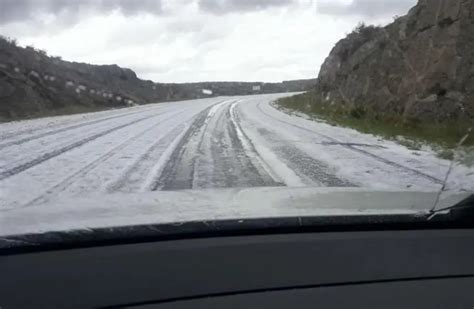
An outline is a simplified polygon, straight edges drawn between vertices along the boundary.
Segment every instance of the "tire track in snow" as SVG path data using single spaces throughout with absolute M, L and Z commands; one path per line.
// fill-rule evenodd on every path
M 32 205 L 47 202 L 48 198 L 54 195 L 58 194 L 63 191 L 77 180 L 85 175 L 123 149 L 129 145 L 133 141 L 139 138 L 147 133 L 152 130 L 161 125 L 165 122 L 175 117 L 179 114 L 185 111 L 177 113 L 143 130 L 122 142 L 96 159 L 90 162 L 77 171 L 68 176 L 61 181 L 56 184 L 48 189 L 44 193 L 37 197 L 24 204 L 21 208 L 27 207 Z
M 108 117 L 80 123 L 73 125 L 61 128 L 55 129 L 45 132 L 15 140 L 0 144 L 0 150 L 8 147 L 20 145 L 24 143 L 36 140 L 45 137 L 69 131 L 104 122 L 137 114 L 145 111 L 134 111 L 136 112 L 131 112 L 123 114 Z
M 261 113 L 274 120 L 297 128 L 317 135 L 327 139 L 333 142 L 340 144 L 340 146 L 353 151 L 372 158 L 378 161 L 383 163 L 397 168 L 411 173 L 429 180 L 437 184 L 442 184 L 443 180 L 437 178 L 417 170 L 400 164 L 389 160 L 384 158 L 362 149 L 357 148 L 349 144 L 342 143 L 336 139 L 326 135 L 298 125 L 287 121 L 281 120 L 271 115 L 264 111 L 261 107 L 262 102 L 257 104 L 257 107 Z
M 34 159 L 18 165 L 1 172 L 0 173 L 0 181 L 10 177 L 29 169 L 50 159 L 58 156 L 64 153 L 72 150 L 92 141 L 104 136 L 113 132 L 121 129 L 135 124 L 159 115 L 154 115 L 149 115 L 135 120 L 109 129 L 93 135 L 75 142 L 68 145 L 52 151 L 45 153 L 38 157 Z
M 197 188 L 237 187 L 260 186 L 280 186 L 285 184 L 275 180 L 259 160 L 259 154 L 251 147 L 251 143 L 243 134 L 233 111 L 236 101 L 232 102 L 224 102 L 205 110 L 198 115 L 179 141 L 156 182 L 151 186 L 151 190 L 177 190 Z
M 134 192 L 139 191 L 143 186 L 143 182 L 147 180 L 145 176 L 152 172 L 154 167 L 159 161 L 161 156 L 165 153 L 167 148 L 172 144 L 172 142 L 178 138 L 180 133 L 184 130 L 184 125 L 179 124 L 160 138 L 153 144 L 129 167 L 125 171 L 118 179 L 106 185 L 106 190 L 108 193 L 119 192 Z
M 253 168 L 260 178 L 259 184 L 250 184 L 253 186 L 284 186 L 286 185 L 277 175 L 272 169 L 264 160 L 256 150 L 254 145 L 243 129 L 240 123 L 240 119 L 239 115 L 236 111 L 236 107 L 239 102 L 233 102 L 225 113 L 229 122 L 229 130 L 232 139 L 238 143 L 238 148 L 241 149 L 245 159 L 250 161 Z
M 168 161 L 162 170 L 159 177 L 149 186 L 152 191 L 161 190 L 174 190 L 191 189 L 193 184 L 196 159 L 196 144 L 193 140 L 198 139 L 199 142 L 202 137 L 203 129 L 207 124 L 212 110 L 218 104 L 209 107 L 199 113 L 195 118 L 189 127 L 177 143 L 170 156 Z
M 346 180 L 340 178 L 329 172 L 330 168 L 325 164 L 307 155 L 296 147 L 285 144 L 271 150 L 278 156 L 283 159 L 286 165 L 293 171 L 298 173 L 299 177 L 304 177 L 308 178 L 311 184 L 315 183 L 329 187 L 353 187 L 357 186 Z M 239 122 L 239 117 L 238 113 L 234 111 L 236 104 L 231 109 L 232 113 L 237 120 L 238 121 L 233 120 L 238 127 L 241 133 L 250 145 L 251 151 L 256 153 L 258 159 L 260 157 L 249 137 L 245 133 Z M 265 129 L 258 129 L 259 133 L 275 140 L 279 139 L 271 132 Z M 268 166 L 269 173 L 275 173 Z M 265 166 L 267 166 L 262 158 L 261 161 Z
M 277 143 L 277 146 L 271 148 L 280 159 L 290 168 L 297 173 L 299 177 L 308 179 L 308 184 L 311 185 L 318 184 L 327 187 L 356 187 L 356 185 L 345 179 L 339 178 L 335 174 L 330 172 L 330 167 L 324 163 L 313 158 L 305 153 L 305 152 L 290 144 L 280 140 L 276 134 L 264 128 L 259 128 L 258 131 L 261 135 Z

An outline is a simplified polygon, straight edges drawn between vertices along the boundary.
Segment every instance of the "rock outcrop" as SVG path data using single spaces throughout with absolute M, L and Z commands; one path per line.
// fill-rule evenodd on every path
M 114 108 L 147 103 L 200 98 L 212 95 L 242 95 L 260 93 L 302 91 L 314 87 L 316 80 L 306 80 L 277 83 L 207 82 L 205 83 L 167 84 L 141 80 L 132 70 L 113 65 L 94 65 L 64 61 L 58 57 L 47 56 L 45 52 L 29 47 L 25 48 L 19 47 L 11 40 L 0 38 L 0 121 L 47 115 L 58 113 L 68 113 L 99 109 Z M 208 89 L 204 94 L 203 89 Z
M 407 121 L 434 121 L 440 123 L 447 123 L 451 121 L 474 121 L 474 0 L 419 0 L 418 4 L 405 16 L 397 18 L 386 27 L 360 26 L 344 39 L 338 42 L 322 66 L 319 74 L 317 90 L 323 102 L 345 105 L 379 114 L 397 114 Z

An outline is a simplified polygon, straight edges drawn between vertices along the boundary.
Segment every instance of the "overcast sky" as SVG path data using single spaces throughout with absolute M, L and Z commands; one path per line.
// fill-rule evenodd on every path
M 229 80 L 254 81 L 277 81 L 317 77 L 320 66 L 336 42 L 353 29 L 360 20 L 370 24 L 385 24 L 392 21 L 394 15 L 403 15 L 416 4 L 416 0 L 0 0 L 0 34 L 16 38 L 22 46 L 31 45 L 46 50 L 49 54 L 62 56 L 66 60 L 100 64 L 116 64 L 134 69 L 140 77 L 158 82 L 219 81 Z

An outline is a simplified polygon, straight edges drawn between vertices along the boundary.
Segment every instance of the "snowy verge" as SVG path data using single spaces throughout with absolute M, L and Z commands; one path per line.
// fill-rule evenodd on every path
M 474 191 L 474 166 L 468 166 L 458 162 L 453 163 L 449 160 L 440 158 L 436 150 L 427 144 L 423 146 L 420 150 L 414 150 L 407 147 L 394 140 L 386 139 L 376 135 L 360 132 L 354 129 L 330 124 L 323 120 L 317 119 L 301 112 L 286 109 L 277 105 L 275 99 L 266 105 L 265 111 L 270 112 L 272 116 L 280 120 L 296 123 L 304 129 L 311 130 L 329 138 L 340 144 L 350 144 L 352 148 L 360 150 L 374 156 L 386 159 L 388 161 L 428 175 L 439 180 L 439 189 L 444 179 L 452 166 L 448 179 L 446 188 L 449 190 L 464 191 Z M 337 166 L 341 163 L 326 157 L 325 159 L 329 160 Z

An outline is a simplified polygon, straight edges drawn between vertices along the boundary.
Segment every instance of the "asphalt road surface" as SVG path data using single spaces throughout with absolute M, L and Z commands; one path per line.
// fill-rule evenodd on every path
M 306 186 L 395 188 L 400 189 L 416 187 L 433 189 L 439 187 L 448 167 L 448 161 L 438 160 L 432 153 L 409 150 L 399 145 L 372 136 L 310 120 L 278 110 L 272 102 L 276 99 L 290 94 L 231 97 L 221 97 L 179 102 L 154 104 L 94 113 L 55 117 L 0 124 L 0 208 L 9 209 L 45 203 L 58 196 L 83 196 L 90 193 L 139 192 L 159 190 L 174 190 L 246 187 Z

